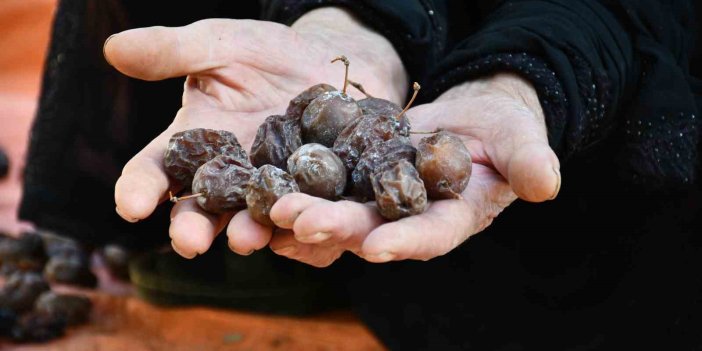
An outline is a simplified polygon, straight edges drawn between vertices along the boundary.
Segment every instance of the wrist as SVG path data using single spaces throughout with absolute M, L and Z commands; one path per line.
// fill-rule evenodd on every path
M 305 14 L 292 24 L 291 28 L 304 38 L 326 44 L 326 49 L 335 51 L 330 53 L 330 58 L 342 54 L 348 56 L 357 72 L 362 71 L 366 77 L 375 77 L 377 82 L 362 82 L 371 93 L 375 91 L 385 91 L 389 96 L 385 97 L 400 104 L 404 100 L 409 84 L 409 77 L 399 56 L 389 40 L 365 25 L 343 8 L 327 7 L 313 10 Z

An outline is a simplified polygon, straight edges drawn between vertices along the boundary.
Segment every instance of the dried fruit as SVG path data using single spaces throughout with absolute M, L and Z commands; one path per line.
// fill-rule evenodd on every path
M 275 226 L 269 217 L 271 209 L 277 200 L 288 193 L 299 192 L 299 188 L 292 176 L 284 171 L 272 165 L 264 165 L 254 172 L 250 180 L 246 197 L 246 203 L 251 216 L 254 220 L 264 225 L 271 226 Z
M 400 114 L 403 109 L 398 105 L 388 100 L 372 97 L 368 97 L 357 101 L 358 105 L 361 109 L 364 115 L 381 115 L 396 116 Z
M 33 311 L 22 316 L 15 325 L 12 331 L 12 338 L 16 341 L 29 342 L 27 341 L 40 342 L 47 341 L 63 335 L 66 326 L 65 319 L 60 316 L 41 312 Z
M 363 115 L 354 99 L 344 93 L 337 91 L 324 93 L 310 103 L 303 113 L 302 122 L 302 129 L 303 141 L 306 143 L 318 143 L 328 147 L 332 147 L 339 134 L 350 123 Z
M 29 310 L 33 307 L 36 300 L 43 292 L 49 290 L 49 286 L 40 273 L 34 272 L 16 272 L 7 279 L 0 293 L 0 308 L 7 308 L 19 313 Z
M 62 317 L 68 325 L 76 325 L 81 324 L 87 321 L 92 307 L 92 302 L 85 296 L 61 294 L 57 294 L 48 290 L 38 298 L 35 304 L 35 310 L 40 313 L 50 314 Z
M 35 233 L 26 233 L 17 239 L 0 235 L 0 261 L 1 271 L 3 275 L 8 275 L 16 271 L 41 271 L 47 259 L 44 249 L 44 244 L 41 236 Z
M 346 170 L 341 160 L 332 150 L 320 144 L 313 143 L 304 145 L 293 153 L 288 160 L 288 170 L 299 186 L 301 192 L 314 196 L 333 200 L 342 195 L 346 186 L 347 174 Z
M 406 160 L 414 164 L 415 158 L 416 150 L 405 138 L 395 138 L 381 142 L 366 149 L 363 153 L 351 175 L 352 191 L 354 195 L 358 196 L 360 201 L 365 202 L 374 198 L 374 194 L 370 176 L 384 163 L 402 160 Z
M 128 265 L 133 256 L 132 252 L 123 246 L 116 244 L 106 244 L 101 251 L 106 265 L 112 275 L 121 280 L 128 281 L 129 279 Z
M 403 159 L 398 161 L 386 163 L 379 168 L 371 177 L 372 184 L 375 195 L 377 206 L 381 216 L 389 220 L 395 220 L 409 216 L 423 213 L 426 209 L 427 205 L 427 194 L 424 185 L 412 163 Z
M 250 163 L 247 158 L 236 155 L 220 155 L 200 166 L 195 174 L 192 185 L 193 192 L 200 195 L 197 199 L 198 205 L 206 211 L 213 213 L 220 213 L 242 209 L 246 206 L 246 190 L 250 178 L 255 169 Z
M 467 186 L 471 175 L 472 163 L 470 153 L 460 139 L 442 131 L 432 136 L 424 138 L 418 143 L 416 162 L 416 168 L 425 184 L 429 198 L 434 199 L 458 199 Z
M 260 167 L 266 164 L 270 164 L 282 169 L 286 169 L 288 157 L 302 145 L 300 123 L 299 119 L 292 119 L 277 115 L 273 115 L 268 117 L 259 127 L 250 154 L 251 163 L 256 167 Z
M 195 173 L 200 166 L 217 156 L 222 154 L 226 154 L 241 158 L 247 158 L 246 153 L 241 146 L 233 133 L 227 131 L 198 128 L 175 133 L 170 139 L 164 157 L 164 165 L 166 173 L 173 178 L 179 181 L 186 187 L 191 184 Z
M 286 117 L 289 118 L 300 121 L 302 117 L 304 111 L 311 102 L 323 93 L 327 92 L 336 91 L 337 89 L 330 85 L 326 84 L 318 84 L 309 88 L 301 93 L 290 101 L 289 105 L 286 112 Z

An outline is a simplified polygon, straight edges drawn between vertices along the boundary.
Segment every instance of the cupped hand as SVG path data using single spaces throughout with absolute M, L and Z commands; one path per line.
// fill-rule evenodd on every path
M 168 192 L 180 190 L 168 180 L 161 161 L 169 139 L 175 132 L 193 128 L 225 129 L 234 132 L 243 146 L 249 150 L 258 127 L 268 115 L 284 113 L 290 99 L 314 84 L 325 83 L 341 88 L 344 75 L 344 65 L 329 63 L 336 55 L 346 55 L 351 61 L 350 78 L 363 82 L 367 89 L 382 97 L 399 103 L 407 88 L 407 77 L 398 55 L 386 39 L 364 27 L 346 12 L 335 8 L 325 8 L 308 13 L 290 27 L 269 22 L 246 20 L 210 19 L 177 28 L 155 27 L 135 29 L 119 33 L 109 38 L 103 47 L 106 60 L 119 71 L 129 76 L 145 80 L 159 80 L 174 77 L 186 76 L 181 108 L 170 126 L 128 162 L 115 186 L 116 212 L 126 220 L 134 222 L 148 217 L 160 203 L 168 198 Z M 174 249 L 184 257 L 191 258 L 207 250 L 215 237 L 231 219 L 234 213 L 218 216 L 206 213 L 192 201 L 182 201 L 173 206 L 169 231 Z M 237 215 L 229 226 L 230 246 L 241 254 L 267 245 L 266 234 L 270 239 L 270 231 L 258 231 L 263 237 L 254 242 L 239 241 L 235 233 L 257 224 L 240 220 L 248 216 Z
M 555 198 L 559 191 L 561 182 L 559 159 L 549 146 L 544 118 L 536 93 L 529 83 L 514 75 L 500 74 L 489 78 L 469 82 L 449 90 L 432 103 L 418 106 L 407 112 L 414 131 L 432 131 L 440 128 L 460 138 L 468 148 L 473 160 L 473 172 L 467 187 L 459 200 L 444 200 L 431 202 L 423 214 L 409 217 L 393 222 L 384 222 L 372 204 L 363 204 L 347 201 L 333 202 L 301 194 L 289 194 L 279 200 L 272 209 L 271 218 L 282 229 L 272 237 L 270 247 L 277 253 L 319 267 L 330 265 L 345 251 L 350 251 L 372 262 L 383 262 L 408 259 L 426 260 L 448 253 L 474 234 L 484 230 L 500 212 L 518 198 L 532 202 L 541 202 Z M 423 135 L 415 135 L 415 143 Z M 257 235 L 253 230 L 250 237 Z

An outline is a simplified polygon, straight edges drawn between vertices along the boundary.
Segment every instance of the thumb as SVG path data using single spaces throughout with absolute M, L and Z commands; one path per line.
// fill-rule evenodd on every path
M 133 29 L 118 33 L 109 37 L 104 44 L 103 51 L 106 60 L 118 70 L 126 75 L 140 79 L 152 81 L 188 75 L 220 67 L 226 62 L 226 50 L 222 50 L 220 45 L 216 45 L 213 41 L 222 40 L 223 27 L 235 26 L 235 21 L 219 20 L 204 20 L 182 27 L 152 27 Z

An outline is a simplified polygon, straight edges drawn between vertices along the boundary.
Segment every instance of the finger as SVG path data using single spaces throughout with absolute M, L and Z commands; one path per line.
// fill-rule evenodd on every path
M 393 260 L 413 259 L 426 260 L 445 254 L 459 245 L 469 237 L 487 227 L 498 214 L 516 198 L 509 185 L 502 177 L 482 165 L 476 165 L 474 177 L 463 195 L 465 200 L 443 200 L 432 203 L 425 213 L 382 225 L 370 233 L 362 245 L 361 256 L 371 262 L 385 262 Z
M 293 226 L 299 215 L 307 208 L 318 203 L 324 203 L 326 200 L 301 193 L 292 193 L 284 196 L 277 201 L 271 209 L 270 214 L 270 218 L 278 227 L 286 229 L 293 229 Z
M 323 243 L 329 244 L 344 243 L 345 248 L 353 250 L 359 245 L 371 231 L 385 222 L 375 207 L 350 201 L 331 202 L 327 200 L 314 203 L 300 211 L 300 215 L 296 219 L 293 228 L 295 237 L 299 242 L 312 244 Z
M 217 32 L 214 28 L 220 28 L 222 20 L 214 20 L 196 22 L 185 27 L 150 27 L 133 29 L 118 33 L 108 38 L 104 45 L 103 50 L 106 60 L 119 71 L 131 77 L 147 80 L 160 80 L 173 77 L 178 77 L 219 67 L 225 64 L 226 56 L 224 50 L 220 50 L 221 45 L 214 45 L 213 41 L 221 41 L 223 33 Z
M 217 234 L 223 230 L 225 224 L 229 222 L 233 214 L 215 215 L 206 212 L 199 207 L 195 199 L 176 202 L 173 207 L 171 214 L 171 222 L 169 230 L 169 234 L 172 240 L 172 246 L 177 253 L 186 258 L 193 258 L 199 254 L 203 254 L 209 249 Z
M 283 256 L 320 268 L 326 267 L 330 265 L 335 261 L 343 254 L 344 250 L 334 245 L 330 245 L 326 246 L 300 243 L 295 238 L 293 232 L 289 230 L 279 229 L 273 236 L 269 247 L 277 254 Z
M 255 251 L 265 247 L 270 242 L 272 234 L 272 228 L 260 224 L 252 219 L 248 210 L 244 210 L 237 213 L 230 222 L 227 229 L 228 243 L 229 247 L 235 252 L 241 255 L 249 255 Z

